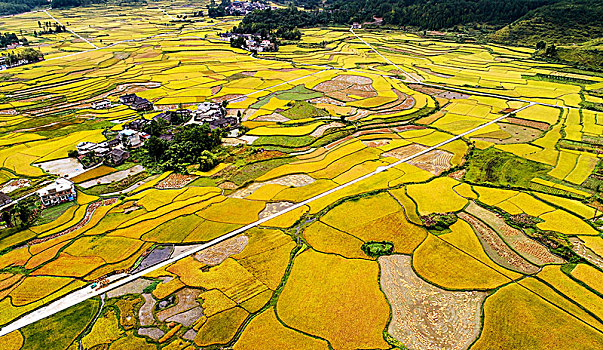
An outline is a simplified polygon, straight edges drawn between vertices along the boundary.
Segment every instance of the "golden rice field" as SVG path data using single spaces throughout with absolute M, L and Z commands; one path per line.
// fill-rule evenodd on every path
M 80 288 L 138 272 L 252 223 L 256 227 L 153 271 L 109 292 L 102 305 L 97 297 L 0 337 L 0 349 L 120 349 L 195 349 L 199 347 L 246 349 L 404 349 L 392 319 L 402 319 L 391 310 L 408 310 L 416 295 L 385 284 L 392 271 L 382 271 L 383 255 L 406 255 L 417 278 L 441 295 L 479 295 L 479 334 L 473 335 L 471 349 L 552 348 L 600 348 L 603 344 L 602 272 L 603 267 L 602 168 L 603 113 L 583 108 L 582 99 L 597 100 L 587 92 L 603 84 L 602 77 L 531 58 L 532 49 L 489 44 L 459 43 L 399 30 L 358 30 L 354 32 L 382 55 L 378 55 L 346 28 L 305 28 L 300 42 L 281 46 L 278 52 L 251 53 L 231 47 L 219 34 L 231 29 L 241 17 L 196 17 L 191 22 L 173 22 L 172 17 L 206 9 L 209 1 L 160 1 L 138 6 L 97 5 L 48 12 L 87 42 L 69 32 L 34 37 L 39 21 L 53 21 L 43 10 L 0 18 L 0 31 L 19 31 L 46 56 L 44 61 L 0 71 L 0 191 L 19 179 L 29 180 L 33 188 L 70 170 L 79 195 L 73 205 L 57 211 L 54 218 L 20 229 L 0 229 L 0 326 L 4 326 Z M 225 102 L 228 115 L 241 115 L 246 136 L 224 139 L 224 161 L 208 172 L 189 167 L 190 181 L 171 186 L 178 174 L 144 172 L 131 183 L 113 189 L 99 180 L 140 165 L 102 166 L 86 171 L 69 162 L 68 154 L 80 141 L 101 142 L 135 118 L 151 119 L 162 110 L 196 107 L 203 101 Z M 119 103 L 120 95 L 133 92 L 155 104 L 154 112 L 138 113 Z M 456 322 L 437 310 L 441 305 L 436 294 L 423 305 L 433 318 L 425 326 Z M 91 103 L 104 98 L 113 103 L 109 109 L 94 110 Z M 436 229 L 430 221 L 445 214 L 453 220 Z M 80 184 L 91 180 L 100 182 L 88 189 Z M 394 298 L 382 290 L 400 291 Z M 10 195 L 29 193 L 21 188 Z M 425 329 L 428 335 L 442 330 Z

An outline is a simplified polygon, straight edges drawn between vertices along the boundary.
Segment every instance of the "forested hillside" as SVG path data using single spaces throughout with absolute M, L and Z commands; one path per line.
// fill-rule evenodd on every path
M 488 39 L 497 42 L 514 45 L 537 46 L 541 48 L 536 54 L 548 59 L 571 63 L 587 68 L 601 70 L 603 66 L 603 24 L 603 1 L 583 0 L 574 0 L 570 1 L 564 1 L 542 7 L 530 12 L 521 18 L 490 35 Z
M 496 0 L 374 0 L 370 1 L 362 0 L 328 0 L 322 5 L 328 13 L 329 20 L 338 24 L 350 24 L 354 22 L 369 22 L 373 20 L 373 16 L 383 18 L 385 24 L 414 26 L 426 29 L 436 29 L 449 28 L 458 24 L 477 23 L 486 23 L 503 25 L 511 22 L 523 16 L 531 10 L 556 2 L 558 0 L 508 0 L 504 1 Z M 280 1 L 284 3 L 291 4 L 309 9 L 316 9 L 321 1 L 313 0 L 294 0 L 293 2 L 287 1 Z
M 9 15 L 29 11 L 37 6 L 41 6 L 48 3 L 44 0 L 0 0 L 0 15 Z
M 521 18 L 496 32 L 489 37 L 493 40 L 502 42 L 534 45 L 540 41 L 561 44 L 575 44 L 603 37 L 603 1 L 583 0 L 565 1 L 542 7 L 530 12 Z

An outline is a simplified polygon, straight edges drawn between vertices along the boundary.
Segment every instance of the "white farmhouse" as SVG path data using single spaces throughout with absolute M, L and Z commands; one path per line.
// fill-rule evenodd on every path
M 74 184 L 70 181 L 64 178 L 58 178 L 52 183 L 48 185 L 37 191 L 38 196 L 45 207 L 53 206 L 64 202 L 71 201 L 75 200 L 77 196 Z

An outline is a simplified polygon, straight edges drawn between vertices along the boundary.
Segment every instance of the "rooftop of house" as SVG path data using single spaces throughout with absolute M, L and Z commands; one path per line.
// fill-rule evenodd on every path
M 218 103 L 208 102 L 205 102 L 198 104 L 198 107 L 197 112 L 202 113 L 208 112 L 212 110 L 219 110 L 221 107 L 222 106 Z
M 58 178 L 52 183 L 48 185 L 37 191 L 38 194 L 42 196 L 46 196 L 53 192 L 61 192 L 65 191 L 70 190 L 73 188 L 73 183 L 70 181 L 64 178 Z
M 121 149 L 114 148 L 111 152 L 110 151 L 111 156 L 118 157 L 122 157 L 129 153 L 128 152 Z
M 121 135 L 128 136 L 132 136 L 136 134 L 138 134 L 138 132 L 134 130 L 129 129 L 126 129 L 119 131 L 120 136 Z

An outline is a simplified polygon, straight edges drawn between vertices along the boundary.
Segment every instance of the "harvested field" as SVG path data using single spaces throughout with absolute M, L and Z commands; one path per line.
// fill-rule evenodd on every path
M 421 169 L 428 171 L 437 176 L 451 167 L 451 161 L 454 155 L 452 153 L 436 149 L 412 159 L 406 163 L 416 166 Z M 394 149 L 382 154 L 385 157 L 393 157 L 401 160 L 425 150 L 429 147 L 418 144 L 409 145 Z
M 306 186 L 314 182 L 314 178 L 310 177 L 309 175 L 303 174 L 295 174 L 291 175 L 287 175 L 276 179 L 263 182 L 254 183 L 242 189 L 240 189 L 232 193 L 229 197 L 234 198 L 245 198 L 249 196 L 259 189 L 266 185 L 279 185 L 296 188 Z
M 218 265 L 231 256 L 241 253 L 247 245 L 249 238 L 243 234 L 238 236 L 234 237 L 209 248 L 199 252 L 194 255 L 195 259 L 204 264 L 212 266 Z
M 189 310 L 200 306 L 196 299 L 198 298 L 202 291 L 198 289 L 185 288 L 178 290 L 175 294 L 177 300 L 177 304 L 171 307 L 164 310 L 158 311 L 156 314 L 157 319 L 164 322 L 169 318 L 173 316 Z
M 149 326 L 155 324 L 155 319 L 153 315 L 153 310 L 156 304 L 156 301 L 150 293 L 146 293 L 141 295 L 143 296 L 145 302 L 141 307 L 139 311 L 139 321 L 141 326 Z
M 196 179 L 199 176 L 191 175 L 187 175 L 172 173 L 166 178 L 159 182 L 155 187 L 159 189 L 174 189 L 181 188 L 185 186 Z
M 332 123 L 325 124 L 320 126 L 311 133 L 310 136 L 317 138 L 322 136 L 326 130 L 333 128 L 338 128 L 343 127 L 346 125 L 345 124 L 338 122 L 330 122 Z
M 497 123 L 501 131 L 499 138 L 498 135 L 480 134 L 475 137 L 472 137 L 473 139 L 480 140 L 497 144 L 514 144 L 529 143 L 541 136 L 542 130 L 526 126 L 506 123 Z M 506 134 L 506 138 L 502 136 Z
M 148 279 L 140 278 L 131 282 L 112 290 L 107 293 L 107 297 L 110 298 L 118 297 L 129 294 L 141 294 L 145 288 L 154 283 Z
M 585 245 L 584 241 L 578 237 L 569 237 L 569 240 L 572 245 L 572 250 L 577 254 L 592 264 L 603 270 L 603 258 Z
M 412 84 L 407 85 L 412 89 L 435 97 L 447 99 L 467 99 L 471 96 L 469 95 L 452 91 L 444 90 L 430 87 L 426 87 L 422 85 Z
M 410 349 L 427 349 L 431 350 L 446 349 L 467 349 L 480 333 L 481 321 L 481 304 L 488 293 L 475 291 L 463 292 L 454 292 L 443 290 L 425 282 L 414 273 L 411 266 L 411 257 L 402 255 L 380 256 L 379 261 L 381 268 L 381 286 L 392 307 L 392 318 L 387 331 L 395 338 Z
M 508 123 L 520 125 L 529 127 L 544 131 L 548 130 L 550 126 L 549 124 L 543 122 L 539 122 L 515 117 L 506 117 L 508 118 L 504 119 Z
M 160 329 L 156 327 L 151 327 L 149 328 L 139 328 L 137 333 L 139 335 L 148 337 L 154 340 L 157 340 L 164 336 L 165 332 Z
M 504 218 L 495 213 L 489 211 L 472 202 L 466 209 L 467 212 L 475 216 L 494 229 L 511 248 L 533 264 L 541 266 L 548 264 L 559 264 L 563 263 L 563 259 L 553 254 L 543 245 L 529 238 L 521 231 L 510 226 L 505 222 Z
M 167 322 L 175 322 L 181 324 L 186 327 L 189 327 L 204 315 L 202 307 L 196 307 L 183 312 L 170 317 L 165 320 Z
M 375 140 L 362 140 L 362 142 L 365 146 L 373 148 L 382 147 L 387 145 L 392 141 L 389 139 L 377 139 Z
M 290 119 L 278 113 L 273 113 L 271 114 L 257 117 L 252 120 L 257 121 L 276 122 L 285 122 L 290 120 Z
M 173 251 L 173 246 L 157 246 L 145 254 L 143 259 L 137 267 L 129 273 L 135 273 L 139 271 L 143 270 L 150 266 L 152 266 L 160 262 L 168 259 L 171 255 Z
M 101 177 L 83 182 L 79 184 L 82 188 L 87 189 L 100 184 L 107 184 L 123 180 L 129 176 L 135 175 L 142 172 L 146 169 L 141 165 L 137 165 L 132 168 L 120 171 L 115 172 Z
M 261 219 L 275 214 L 285 209 L 294 205 L 294 203 L 288 202 L 276 202 L 274 203 L 268 203 L 263 211 L 259 213 L 259 218 Z
M 52 160 L 47 162 L 35 164 L 47 172 L 51 174 L 56 175 L 60 177 L 71 177 L 76 176 L 85 172 L 86 171 L 79 161 L 73 158 L 61 158 L 63 159 Z
M 469 223 L 473 228 L 481 242 L 486 252 L 493 261 L 504 267 L 525 274 L 532 274 L 539 271 L 538 267 L 530 263 L 507 246 L 494 230 L 475 217 L 462 211 L 458 216 Z

